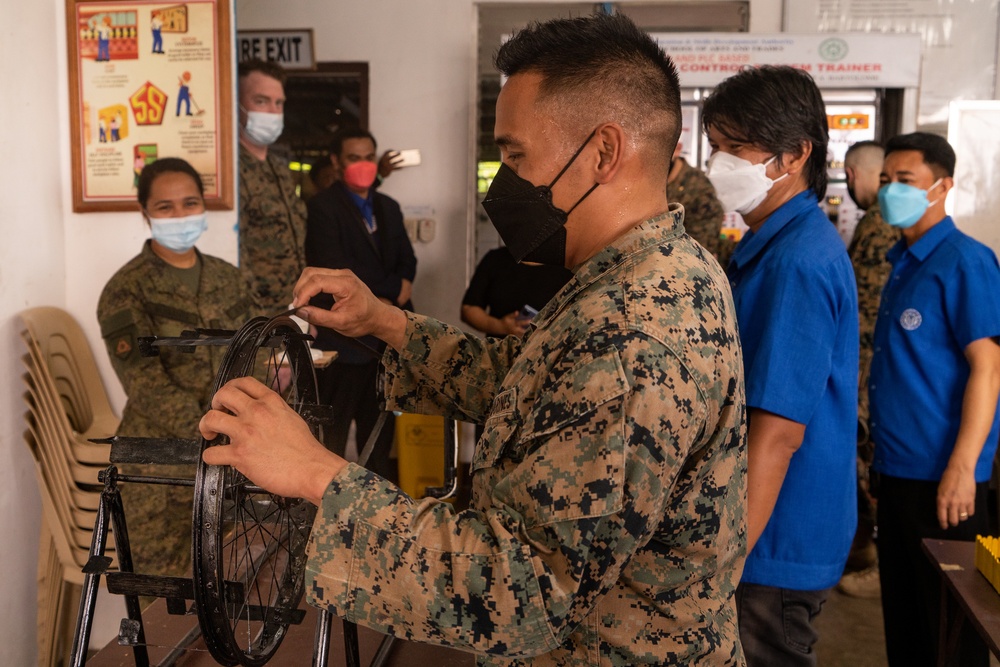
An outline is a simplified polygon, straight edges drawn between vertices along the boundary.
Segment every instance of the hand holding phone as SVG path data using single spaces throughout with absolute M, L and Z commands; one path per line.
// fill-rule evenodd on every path
M 398 151 L 396 158 L 393 161 L 396 167 L 400 167 L 417 166 L 421 164 L 421 155 L 419 149 L 406 149 Z
M 518 319 L 523 320 L 530 321 L 538 314 L 537 310 L 528 304 L 524 304 L 519 311 L 518 315 Z

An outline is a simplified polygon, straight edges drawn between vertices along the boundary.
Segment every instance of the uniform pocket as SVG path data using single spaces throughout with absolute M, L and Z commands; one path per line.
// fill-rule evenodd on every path
M 622 509 L 625 476 L 624 399 L 629 387 L 618 353 L 614 349 L 604 354 L 579 360 L 574 366 L 550 380 L 538 395 L 516 441 L 507 445 L 507 456 L 520 463 L 497 487 L 497 494 L 507 503 L 519 509 L 528 527 L 609 515 Z
M 514 439 L 519 429 L 519 422 L 516 409 L 517 399 L 517 387 L 513 387 L 499 393 L 494 399 L 490 415 L 484 425 L 484 432 L 476 446 L 471 465 L 472 472 L 495 466 L 504 452 L 511 448 Z

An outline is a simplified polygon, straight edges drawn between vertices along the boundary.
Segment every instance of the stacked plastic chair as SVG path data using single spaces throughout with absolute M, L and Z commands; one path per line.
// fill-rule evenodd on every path
M 33 456 L 43 509 L 38 576 L 38 630 L 39 666 L 64 663 L 72 633 L 76 603 L 84 576 L 82 570 L 88 559 L 96 513 L 102 488 L 97 475 L 109 465 L 110 446 L 90 443 L 88 438 L 102 438 L 115 434 L 119 421 L 113 412 L 90 347 L 78 323 L 65 311 L 52 307 L 39 307 L 20 312 L 21 334 L 28 351 L 21 357 L 27 372 L 23 373 L 26 428 L 24 438 Z M 109 542 L 109 555 L 113 556 L 113 542 Z

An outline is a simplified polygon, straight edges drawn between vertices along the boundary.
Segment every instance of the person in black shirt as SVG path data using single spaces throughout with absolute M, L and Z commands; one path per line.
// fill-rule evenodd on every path
M 482 259 L 476 269 L 462 301 L 461 316 L 462 321 L 489 336 L 522 335 L 533 314 L 541 310 L 573 276 L 566 268 L 530 263 L 517 263 L 505 246 L 488 252 Z

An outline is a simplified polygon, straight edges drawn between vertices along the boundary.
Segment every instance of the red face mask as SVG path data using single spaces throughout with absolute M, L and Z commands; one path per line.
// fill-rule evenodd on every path
M 350 164 L 343 170 L 343 180 L 349 186 L 356 189 L 366 189 L 371 187 L 375 180 L 378 168 L 376 163 L 368 161 L 361 161 Z

